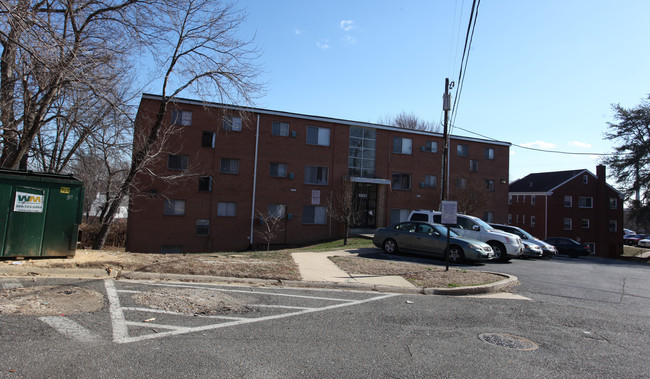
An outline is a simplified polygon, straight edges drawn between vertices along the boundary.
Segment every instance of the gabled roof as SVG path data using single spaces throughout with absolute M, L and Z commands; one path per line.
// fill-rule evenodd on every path
M 581 169 L 577 170 L 573 170 L 552 172 L 536 173 L 530 174 L 523 178 L 515 181 L 509 185 L 509 192 L 513 193 L 520 192 L 546 193 L 551 191 L 574 178 L 585 173 L 589 173 L 592 177 L 596 177 L 592 173 L 585 169 Z

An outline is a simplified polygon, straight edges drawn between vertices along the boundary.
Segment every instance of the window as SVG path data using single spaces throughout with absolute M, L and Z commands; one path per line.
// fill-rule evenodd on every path
M 437 185 L 437 177 L 434 175 L 425 175 L 424 186 L 427 187 L 436 187 Z
M 412 153 L 412 141 L 410 138 L 394 137 L 393 140 L 393 153 L 411 155 Z
M 609 209 L 613 209 L 613 210 L 617 209 L 617 198 L 609 198 Z
M 508 214 L 507 217 L 507 224 L 512 224 L 512 214 Z
M 287 164 L 285 163 L 281 163 L 271 162 L 270 165 L 270 176 L 277 177 L 286 177 L 287 171 Z
M 303 206 L 303 216 L 302 220 L 303 224 L 326 224 L 326 210 L 324 206 Z
M 478 160 L 470 160 L 470 171 L 474 172 L 478 172 Z
M 525 225 L 526 223 L 526 216 L 524 215 L 522 215 L 522 224 Z
M 286 205 L 284 204 L 269 204 L 268 207 L 268 216 L 276 218 L 282 218 L 285 216 L 286 210 Z
M 519 224 L 519 216 L 517 213 L 516 218 L 516 224 Z
M 190 111 L 185 111 L 174 109 L 171 114 L 172 119 L 171 120 L 172 124 L 175 125 L 190 126 L 192 121 L 192 112 Z
M 166 199 L 164 203 L 164 209 L 163 214 L 166 215 L 181 216 L 185 214 L 185 200 L 180 200 Z
M 438 151 L 438 142 L 436 141 L 427 141 L 425 146 L 424 149 L 425 152 L 437 153 Z
M 220 167 L 221 173 L 234 174 L 238 174 L 239 172 L 239 159 L 222 158 Z
M 407 220 L 410 213 L 410 209 L 391 209 L 390 212 L 390 225 L 395 224 Z
M 572 196 L 564 196 L 564 207 L 572 207 Z
M 492 211 L 488 211 L 484 213 L 484 217 L 483 218 L 486 222 L 490 223 L 494 222 L 494 212 Z
M 531 205 L 536 205 L 536 195 L 531 195 Z
M 313 145 L 328 146 L 330 145 L 330 129 L 328 128 L 317 127 L 311 126 L 307 126 L 307 144 Z
M 211 176 L 200 176 L 198 182 L 199 186 L 198 190 L 201 191 L 212 191 L 212 188 L 213 180 Z
M 206 131 L 205 130 L 202 134 L 201 146 L 204 147 L 214 148 L 215 142 L 215 133 Z
M 217 209 L 217 216 L 224 217 L 236 217 L 236 203 L 234 202 L 218 202 Z
M 161 254 L 180 254 L 182 253 L 182 249 L 180 245 L 162 245 L 161 248 Z
M 493 160 L 494 158 L 494 154 L 495 152 L 493 148 L 485 148 L 484 151 L 484 158 L 489 160 Z
M 583 175 L 583 182 L 584 184 L 588 184 L 589 180 L 589 179 L 588 175 Z
M 609 224 L 608 231 L 611 232 L 616 232 L 617 230 L 617 221 L 615 220 L 609 220 Z
M 579 207 L 582 208 L 592 208 L 593 198 L 591 197 L 579 197 Z
M 350 127 L 349 153 L 348 158 L 348 175 L 367 178 L 375 178 L 375 160 L 376 138 L 376 130 L 356 127 Z
M 273 121 L 272 124 L 272 135 L 279 136 L 288 136 L 289 134 L 289 124 L 284 122 Z
M 508 204 L 511 205 L 512 203 L 512 195 L 509 195 L 508 198 Z
M 231 116 L 225 116 L 223 120 L 222 127 L 224 130 L 231 131 L 238 131 L 238 132 L 242 130 L 242 119 L 241 117 Z
M 530 225 L 531 227 L 535 227 L 536 225 L 536 221 L 535 216 L 530 216 Z
M 582 219 L 581 222 L 581 227 L 584 229 L 589 229 L 590 225 L 590 220 L 588 219 Z
M 469 152 L 469 146 L 467 145 L 466 145 L 461 144 L 457 145 L 457 155 L 460 156 L 468 156 Z
M 392 176 L 392 189 L 405 190 L 407 190 L 411 188 L 411 175 L 406 173 L 393 173 Z
M 168 169 L 177 170 L 186 170 L 188 167 L 189 156 L 185 155 L 169 154 L 168 157 Z
M 210 224 L 209 220 L 204 219 L 200 219 L 196 221 L 196 235 L 199 236 L 209 236 L 209 228 Z
M 467 179 L 462 177 L 458 177 L 457 180 L 457 188 L 460 189 L 466 189 L 467 187 Z
M 564 218 L 563 223 L 563 229 L 566 230 L 572 230 L 572 219 L 570 218 Z
M 328 167 L 310 166 L 305 166 L 305 177 L 304 184 L 324 185 L 328 185 Z
M 494 192 L 495 190 L 495 184 L 494 180 L 490 180 L 486 179 L 485 182 L 486 189 L 491 192 Z

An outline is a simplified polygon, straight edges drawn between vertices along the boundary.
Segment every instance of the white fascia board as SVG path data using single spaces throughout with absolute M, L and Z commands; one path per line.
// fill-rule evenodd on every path
M 443 133 L 438 133 L 430 132 L 406 129 L 390 126 L 333 118 L 278 111 L 249 107 L 231 105 L 180 98 L 174 98 L 172 102 L 183 104 L 197 105 L 205 107 L 221 108 L 262 114 L 296 118 L 315 121 L 333 123 L 344 125 L 378 129 L 412 134 L 425 135 L 443 138 Z M 450 139 L 496 145 L 503 146 L 511 146 L 511 142 L 481 139 L 469 137 L 451 135 Z M 162 96 L 149 94 L 143 94 L 141 98 L 152 100 L 162 100 Z

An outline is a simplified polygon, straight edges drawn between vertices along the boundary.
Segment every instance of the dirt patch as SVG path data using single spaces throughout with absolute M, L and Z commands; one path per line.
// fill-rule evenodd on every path
M 116 251 L 78 250 L 74 258 L 50 258 L 28 259 L 21 261 L 4 261 L 0 263 L 7 265 L 19 262 L 24 266 L 59 268 L 96 268 L 103 269 L 110 273 L 117 271 L 135 271 L 180 274 L 221 276 L 226 277 L 253 278 L 283 280 L 300 280 L 298 269 L 289 252 L 284 251 L 262 252 L 241 252 L 236 254 L 220 253 L 198 254 L 147 254 Z
M 162 288 L 136 294 L 132 297 L 140 304 L 152 308 L 166 311 L 189 314 L 206 315 L 213 315 L 231 313 L 243 313 L 253 311 L 253 309 L 246 306 L 244 302 L 221 292 L 204 289 L 191 289 Z
M 0 314 L 9 315 L 30 315 L 41 316 L 64 315 L 98 311 L 104 306 L 104 299 L 103 295 L 95 291 L 89 290 L 81 287 L 68 285 L 64 286 L 41 286 L 13 288 L 0 291 Z
M 397 275 L 405 278 L 418 287 L 431 288 L 450 288 L 464 286 L 472 286 L 493 283 L 505 278 L 499 275 L 477 271 L 451 268 L 446 272 L 444 268 L 432 265 L 418 263 L 398 262 L 380 259 L 374 259 L 359 257 L 331 257 L 330 259 L 339 267 L 343 270 L 351 274 L 374 275 Z

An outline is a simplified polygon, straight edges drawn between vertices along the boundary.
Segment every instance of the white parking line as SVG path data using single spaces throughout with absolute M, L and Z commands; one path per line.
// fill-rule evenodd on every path
M 91 332 L 76 322 L 66 317 L 58 316 L 45 316 L 38 318 L 42 321 L 46 323 L 64 335 L 81 342 L 89 343 L 98 341 L 98 338 Z
M 5 289 L 10 289 L 21 288 L 24 286 L 23 285 L 20 281 L 14 280 L 8 280 L 10 281 L 5 281 L 2 283 L 2 287 Z

